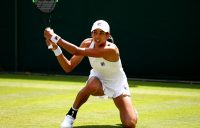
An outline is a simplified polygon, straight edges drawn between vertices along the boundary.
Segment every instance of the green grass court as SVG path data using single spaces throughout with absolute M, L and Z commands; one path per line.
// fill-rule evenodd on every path
M 87 77 L 71 76 L 39 75 L 34 74 L 32 75 L 28 74 L 24 75 L 18 74 L 0 74 L 0 128 L 59 128 L 61 122 L 64 118 L 65 114 L 71 106 L 77 93 L 84 85 Z M 165 82 L 153 82 L 135 81 L 129 80 L 130 88 L 132 96 L 132 99 L 139 113 L 139 120 L 137 128 L 200 128 L 200 84 L 169 83 Z M 104 99 L 91 96 L 87 103 L 82 106 L 78 113 L 74 128 L 115 128 L 120 127 L 120 122 L 118 110 L 111 99 Z

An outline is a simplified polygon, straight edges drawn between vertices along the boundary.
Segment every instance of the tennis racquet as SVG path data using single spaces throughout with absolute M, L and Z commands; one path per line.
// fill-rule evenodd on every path
M 58 0 L 32 0 L 33 4 L 35 4 L 35 5 L 39 11 L 41 15 L 41 18 L 45 27 L 45 28 L 50 27 L 51 27 L 51 21 L 53 10 L 55 9 L 56 5 L 58 2 Z M 48 49 L 51 49 L 52 47 L 52 45 L 48 46 Z

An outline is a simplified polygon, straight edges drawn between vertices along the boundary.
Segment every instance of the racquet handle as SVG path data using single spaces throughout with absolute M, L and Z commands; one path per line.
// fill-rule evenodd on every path
M 48 49 L 52 49 L 53 47 L 51 43 L 48 47 Z M 52 31 L 50 27 L 47 27 L 46 30 L 48 31 Z
M 52 44 L 48 46 L 48 49 L 52 49 L 53 48 Z

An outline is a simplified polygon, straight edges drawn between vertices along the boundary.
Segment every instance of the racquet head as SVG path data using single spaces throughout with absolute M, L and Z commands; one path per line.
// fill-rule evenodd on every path
M 54 9 L 56 5 L 56 2 L 57 4 L 58 0 L 32 0 L 32 1 L 41 12 L 46 13 L 51 13 Z

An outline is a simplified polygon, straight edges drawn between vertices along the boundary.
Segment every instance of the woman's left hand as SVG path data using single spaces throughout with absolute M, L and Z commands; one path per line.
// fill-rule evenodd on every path
M 53 30 L 54 29 L 52 29 L 48 27 L 48 29 L 47 27 L 44 31 L 44 37 L 47 39 L 51 39 L 52 35 L 54 35 L 55 34 Z

